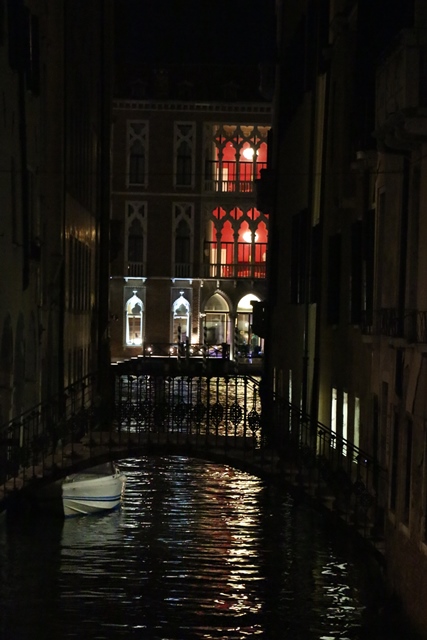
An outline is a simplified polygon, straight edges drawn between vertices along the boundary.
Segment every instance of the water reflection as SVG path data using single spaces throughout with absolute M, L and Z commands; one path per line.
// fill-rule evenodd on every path
M 224 639 L 239 640 L 250 638 L 306 640 L 354 639 L 367 637 L 367 630 L 363 628 L 363 614 L 375 594 L 370 589 L 373 575 L 367 563 L 359 563 L 346 548 L 341 549 L 316 515 L 276 489 L 266 487 L 261 480 L 232 468 L 181 457 L 127 459 L 120 463 L 128 477 L 123 508 L 107 515 L 72 519 L 64 521 L 45 518 L 10 520 L 0 531 L 0 596 L 4 605 L 1 616 L 0 637 L 10 640 L 40 637 L 73 638 L 144 638 L 158 640 Z
M 217 377 L 182 377 L 158 378 L 148 375 L 125 375 L 116 378 L 115 396 L 120 425 L 131 432 L 161 428 L 176 432 L 203 432 L 207 430 L 218 435 L 249 435 L 247 431 L 258 431 L 261 406 L 258 377 L 234 376 L 226 379 Z

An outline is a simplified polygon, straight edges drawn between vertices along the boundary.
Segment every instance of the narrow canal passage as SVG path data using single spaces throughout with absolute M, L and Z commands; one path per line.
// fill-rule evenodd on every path
M 262 638 L 267 640 L 408 639 L 408 633 L 399 630 L 395 620 L 379 619 L 371 613 L 384 595 L 375 563 L 339 540 L 316 513 L 253 476 L 222 465 L 181 457 L 150 457 L 120 461 L 128 477 L 125 499 L 122 510 L 108 515 L 61 520 L 46 516 L 10 518 L 0 523 L 0 637 L 9 640 L 83 638 L 87 639 L 136 638 L 155 640 L 233 639 Z

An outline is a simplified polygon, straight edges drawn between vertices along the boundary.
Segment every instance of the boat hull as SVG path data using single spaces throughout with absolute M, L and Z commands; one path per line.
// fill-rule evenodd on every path
M 81 515 L 86 515 L 108 511 L 118 508 L 120 505 L 125 485 L 125 475 L 119 471 L 117 474 L 106 476 L 83 476 L 79 475 L 65 481 L 62 486 L 62 499 L 64 515 L 66 517 Z

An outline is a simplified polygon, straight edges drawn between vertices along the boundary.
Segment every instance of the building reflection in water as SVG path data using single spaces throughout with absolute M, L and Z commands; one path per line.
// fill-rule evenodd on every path
M 363 614 L 378 594 L 372 586 L 377 578 L 366 557 L 359 559 L 347 543 L 340 543 L 318 515 L 294 500 L 280 488 L 269 487 L 260 479 L 230 467 L 190 458 L 174 456 L 122 460 L 120 464 L 128 477 L 122 510 L 104 516 L 85 517 L 61 521 L 45 517 L 29 519 L 25 525 L 4 527 L 1 535 L 0 556 L 2 579 L 0 596 L 4 604 L 0 637 L 74 637 L 77 628 L 81 637 L 129 638 L 134 632 L 138 637 L 163 640 L 183 640 L 221 638 L 229 640 L 257 637 L 273 640 L 285 637 L 300 640 L 364 637 Z M 43 590 L 40 590 L 40 574 L 43 578 Z

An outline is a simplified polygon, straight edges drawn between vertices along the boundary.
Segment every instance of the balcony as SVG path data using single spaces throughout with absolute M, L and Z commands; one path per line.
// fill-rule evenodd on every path
M 403 322 L 403 318 L 398 309 L 392 308 L 381 308 L 378 313 L 378 329 L 380 334 L 385 336 L 397 338 L 402 337 L 404 333 Z
M 205 242 L 205 254 L 208 258 L 208 262 L 203 265 L 203 277 L 208 278 L 225 278 L 236 279 L 240 278 L 259 279 L 266 279 L 266 261 L 267 243 L 224 242 L 219 245 L 215 242 Z
M 266 168 L 266 163 L 262 162 L 255 162 L 250 161 L 246 162 L 212 161 L 207 161 L 206 165 L 204 187 L 205 192 L 214 193 L 242 193 L 246 194 L 255 192 L 255 180 L 260 179 L 260 171 Z
M 188 278 L 192 277 L 192 267 L 191 263 L 175 263 L 175 277 L 178 278 Z
M 266 279 L 266 263 L 246 263 L 242 262 L 235 264 L 212 264 L 204 265 L 204 278 L 225 278 L 236 279 L 240 278 L 257 279 Z
M 418 344 L 427 343 L 427 311 L 423 310 L 413 310 L 407 312 L 405 325 L 407 336 L 406 336 L 409 342 Z
M 146 276 L 146 272 L 145 263 L 141 262 L 128 262 L 125 270 L 127 273 L 127 277 L 131 277 L 140 278 Z
M 405 310 L 403 314 L 398 308 L 383 308 L 376 312 L 375 317 L 369 325 L 368 331 L 365 330 L 368 327 L 362 326 L 362 331 L 366 333 L 386 336 L 390 338 L 403 339 L 410 344 L 427 344 L 427 311 L 423 310 Z

